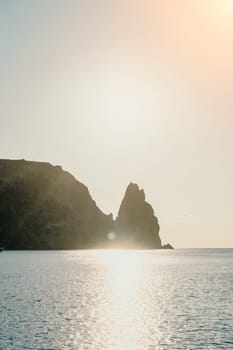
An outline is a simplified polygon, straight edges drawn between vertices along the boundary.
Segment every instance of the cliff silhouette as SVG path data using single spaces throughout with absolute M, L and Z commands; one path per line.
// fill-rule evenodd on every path
M 162 249 L 158 221 L 150 204 L 145 201 L 144 191 L 139 189 L 138 185 L 131 183 L 127 189 L 119 210 L 118 216 L 114 222 L 112 214 L 106 215 L 99 209 L 89 193 L 88 188 L 59 166 L 54 166 L 48 163 L 36 162 L 21 160 L 0 160 L 0 243 L 8 249 L 73 249 L 112 248 Z

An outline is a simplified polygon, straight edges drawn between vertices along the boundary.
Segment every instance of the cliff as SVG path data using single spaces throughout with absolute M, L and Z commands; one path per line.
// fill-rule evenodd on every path
M 159 233 L 159 224 L 152 207 L 145 200 L 144 191 L 139 189 L 136 184 L 130 184 L 127 189 L 117 217 L 114 223 L 112 214 L 106 215 L 99 209 L 90 194 L 87 187 L 78 181 L 69 173 L 65 171 L 59 166 L 54 166 L 48 163 L 34 162 L 22 160 L 0 160 L 0 243 L 8 249 L 84 249 L 109 247 L 114 248 L 130 248 L 147 249 L 162 248 Z
M 0 160 L 0 243 L 10 249 L 65 249 L 88 248 L 95 246 L 95 244 L 105 240 L 107 233 L 112 229 L 113 221 L 112 215 L 105 215 L 96 205 L 94 201 L 91 197 L 87 188 L 66 171 L 63 171 L 61 167 L 53 166 L 48 163 L 30 162 L 22 160 Z

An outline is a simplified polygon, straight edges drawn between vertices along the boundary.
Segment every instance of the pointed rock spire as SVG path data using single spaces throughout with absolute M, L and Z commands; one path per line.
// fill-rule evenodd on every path
M 159 229 L 160 229 L 157 217 L 155 216 L 154 211 L 151 205 L 146 202 L 144 190 L 140 189 L 138 185 L 134 183 L 130 183 L 126 190 L 126 192 L 120 207 L 116 221 L 116 230 L 118 239 L 123 245 L 127 247 L 144 248 L 161 248 L 161 241 L 159 235 Z

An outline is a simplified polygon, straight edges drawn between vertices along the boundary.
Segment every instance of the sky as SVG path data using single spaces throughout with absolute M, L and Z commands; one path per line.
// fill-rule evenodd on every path
M 80 181 L 87 185 L 93 198 L 104 212 L 116 215 L 127 185 L 133 181 L 143 188 L 159 219 L 163 244 L 169 242 L 176 247 L 233 247 L 233 164 L 232 160 L 233 138 L 233 0 L 20 0 L 0 0 L 0 158 L 21 159 L 50 162 L 69 171 Z

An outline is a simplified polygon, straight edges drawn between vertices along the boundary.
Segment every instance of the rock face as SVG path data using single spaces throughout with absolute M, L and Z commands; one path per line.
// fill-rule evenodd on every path
M 97 207 L 86 186 L 77 181 L 72 175 L 67 172 L 63 171 L 61 167 L 53 166 L 48 163 L 30 162 L 22 160 L 0 160 L 0 242 L 8 249 L 65 249 L 88 248 L 95 247 L 96 244 L 106 240 L 107 233 L 112 230 L 113 222 L 112 215 L 106 215 Z
M 130 183 L 127 189 L 119 210 L 118 216 L 116 219 L 116 225 L 117 239 L 123 246 L 130 247 L 149 249 L 157 249 L 161 248 L 161 241 L 159 235 L 159 231 L 160 229 L 157 218 L 154 214 L 154 210 L 150 204 L 146 202 L 145 198 L 145 194 L 143 190 L 140 190 L 137 184 Z
M 97 207 L 89 192 L 87 187 L 78 181 L 69 173 L 65 171 L 59 166 L 53 166 L 49 163 L 33 162 L 22 160 L 0 160 L 0 244 L 8 249 L 79 249 L 102 248 L 126 248 L 149 249 L 161 248 L 161 241 L 159 235 L 159 224 L 152 207 L 145 200 L 145 193 L 135 184 L 130 184 L 127 189 L 119 211 L 118 216 L 114 222 L 112 214 L 106 215 Z

